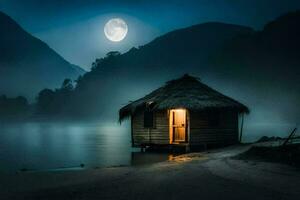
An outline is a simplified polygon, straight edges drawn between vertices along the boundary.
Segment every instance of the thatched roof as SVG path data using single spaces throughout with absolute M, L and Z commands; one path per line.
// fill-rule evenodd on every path
M 238 112 L 243 112 L 248 113 L 249 109 L 242 104 L 220 93 L 199 81 L 199 79 L 195 77 L 186 74 L 181 78 L 169 81 L 162 87 L 160 87 L 144 97 L 130 103 L 119 110 L 119 118 L 120 122 L 125 118 L 135 114 L 138 110 L 144 110 L 149 107 L 154 110 L 161 110 L 177 108 L 185 108 L 189 110 L 196 110 L 223 109 L 228 109 L 235 110 Z

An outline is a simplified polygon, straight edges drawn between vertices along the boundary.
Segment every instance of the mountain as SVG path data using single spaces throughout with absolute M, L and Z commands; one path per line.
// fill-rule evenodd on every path
M 173 31 L 155 39 L 151 42 L 138 48 L 133 48 L 125 54 L 119 54 L 115 52 L 110 53 L 106 58 L 96 60 L 93 66 L 92 71 L 87 73 L 81 78 L 75 91 L 74 99 L 77 100 L 75 108 L 79 108 L 81 112 L 81 116 L 94 114 L 98 116 L 104 113 L 108 113 L 114 116 L 121 105 L 141 96 L 170 79 L 176 78 L 185 73 L 197 74 L 208 79 L 212 64 L 211 63 L 212 56 L 222 49 L 225 44 L 229 42 L 238 35 L 250 34 L 254 31 L 250 28 L 236 25 L 212 22 L 201 24 L 186 28 Z
M 54 88 L 60 86 L 64 79 L 67 78 L 75 79 L 80 75 L 84 73 L 84 70 L 77 66 L 69 63 L 46 44 L 37 38 L 31 35 L 27 32 L 11 18 L 0 11 L 0 94 L 13 95 L 24 95 L 31 98 L 36 95 L 38 91 L 44 88 Z
M 221 92 L 238 100 L 248 106 L 251 112 L 246 121 L 246 128 L 252 126 L 251 132 L 262 125 L 268 131 L 274 134 L 287 130 L 277 126 L 281 124 L 294 124 L 299 123 L 300 109 L 299 105 L 300 99 L 300 42 L 299 38 L 300 32 L 300 12 L 296 11 L 282 16 L 267 24 L 263 30 L 254 30 L 248 27 L 219 23 L 207 23 L 173 31 L 155 39 L 151 42 L 138 48 L 133 48 L 126 53 L 122 54 L 111 52 L 104 58 L 96 60 L 91 71 L 87 73 L 78 80 L 78 84 L 73 94 L 73 101 L 68 109 L 80 116 L 95 116 L 104 120 L 117 119 L 118 108 L 125 104 L 142 96 L 162 85 L 165 81 L 173 79 L 187 73 L 200 77 L 202 81 Z
M 217 57 L 217 66 L 227 66 L 228 71 L 221 76 L 228 81 L 233 77 L 238 80 L 241 79 L 240 83 L 247 83 L 240 86 L 249 93 L 242 98 L 247 99 L 258 110 L 265 110 L 265 113 L 270 113 L 269 118 L 277 117 L 280 120 L 288 122 L 299 123 L 300 110 L 299 106 L 300 98 L 300 33 L 300 11 L 294 11 L 286 14 L 265 25 L 263 30 L 235 38 L 231 43 L 224 46 L 223 51 Z

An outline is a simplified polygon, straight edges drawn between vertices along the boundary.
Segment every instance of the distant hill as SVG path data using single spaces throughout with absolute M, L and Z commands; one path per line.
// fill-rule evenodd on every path
M 170 79 L 176 78 L 185 73 L 197 74 L 207 78 L 210 71 L 211 61 L 213 55 L 222 50 L 223 46 L 234 38 L 239 35 L 249 34 L 253 32 L 252 28 L 241 26 L 214 22 L 210 23 L 201 24 L 186 28 L 173 31 L 166 34 L 155 39 L 151 42 L 138 48 L 133 48 L 126 53 L 114 56 L 112 54 L 104 59 L 97 60 L 94 64 L 93 70 L 85 74 L 79 82 L 75 94 L 75 98 L 80 106 L 75 107 L 82 109 L 81 111 L 88 115 L 93 114 L 97 115 L 104 113 L 116 114 L 117 110 L 121 105 L 141 96 Z
M 166 81 L 180 76 L 186 72 L 200 77 L 204 82 L 223 93 L 235 98 L 248 106 L 252 110 L 247 122 L 260 123 L 296 123 L 300 115 L 300 109 L 299 105 L 300 99 L 300 38 L 300 12 L 293 12 L 280 17 L 266 25 L 262 31 L 256 31 L 248 27 L 219 23 L 207 23 L 173 31 L 164 35 L 141 47 L 132 49 L 124 54 L 111 53 L 106 57 L 95 61 L 92 71 L 87 73 L 81 78 L 73 95 L 73 101 L 72 110 L 81 116 L 92 115 L 106 119 L 110 118 L 117 119 L 118 108 L 132 100 L 136 99 L 162 85 Z
M 238 37 L 224 47 L 223 51 L 216 58 L 216 66 L 227 66 L 227 72 L 222 74 L 215 72 L 228 81 L 233 78 L 237 80 L 241 84 L 240 87 L 248 91 L 248 95 L 244 95 L 244 99 L 248 99 L 256 109 L 264 109 L 268 112 L 276 111 L 273 116 L 277 118 L 288 122 L 299 123 L 300 109 L 299 105 L 300 99 L 300 26 L 300 11 L 295 11 L 282 16 L 267 24 L 262 31 L 257 31 L 251 34 Z
M 11 18 L 0 11 L 0 94 L 15 95 L 24 95 L 33 98 L 38 92 L 38 91 L 44 88 L 52 88 L 60 86 L 63 80 L 66 78 L 76 79 L 79 75 L 84 73 L 84 70 L 77 66 L 69 63 L 46 44 L 40 40 L 31 35 L 23 29 Z

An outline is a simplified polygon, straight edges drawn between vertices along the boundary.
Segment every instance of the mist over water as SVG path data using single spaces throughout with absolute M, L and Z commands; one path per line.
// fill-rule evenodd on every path
M 125 166 L 134 165 L 141 165 L 163 161 L 168 159 L 170 154 L 166 153 L 141 153 L 140 149 L 131 147 L 130 127 L 128 122 L 122 123 L 122 127 L 119 123 L 110 122 L 106 123 L 96 121 L 87 123 L 63 123 L 45 122 L 39 123 L 35 122 L 29 123 L 24 123 L 0 124 L 0 173 L 9 173 L 19 171 L 68 170 L 89 169 L 105 167 Z M 81 168 L 80 164 L 84 164 L 84 168 Z
M 98 123 L 75 124 L 69 123 L 25 123 L 21 124 L 5 124 L 1 126 L 0 143 L 0 170 L 19 170 L 21 169 L 36 170 L 62 168 L 68 168 L 79 167 L 81 163 L 90 168 L 95 167 L 126 165 L 130 165 L 131 153 L 134 149 L 131 149 L 130 138 L 128 126 L 121 126 L 111 123 L 104 124 Z
M 50 170 L 80 168 L 81 163 L 86 168 L 118 166 L 150 163 L 167 160 L 168 154 L 140 154 L 138 149 L 131 148 L 130 126 L 128 122 L 124 122 L 121 126 L 117 123 L 103 123 L 99 122 L 83 123 L 57 123 L 51 122 L 35 123 L 31 123 L 23 123 L 1 124 L 0 129 L 0 172 L 18 171 L 22 169 L 31 170 Z M 264 123 L 248 124 L 246 116 L 245 121 L 243 142 L 251 142 L 259 139 L 262 135 L 286 137 L 291 130 L 291 124 L 272 124 Z

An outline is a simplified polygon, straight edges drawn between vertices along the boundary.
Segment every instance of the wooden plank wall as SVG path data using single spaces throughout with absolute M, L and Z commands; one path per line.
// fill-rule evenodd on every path
M 132 134 L 133 146 L 139 146 L 143 144 L 169 144 L 169 125 L 168 112 L 166 111 L 159 111 L 154 113 L 154 128 L 148 129 L 150 128 L 144 128 L 144 113 L 142 112 L 137 113 L 136 115 L 132 117 Z
M 233 144 L 238 143 L 238 113 L 231 111 L 223 111 L 219 113 L 220 119 L 218 127 L 214 125 L 210 123 L 209 124 L 209 120 L 206 115 L 202 112 L 190 112 L 190 145 L 209 144 Z

